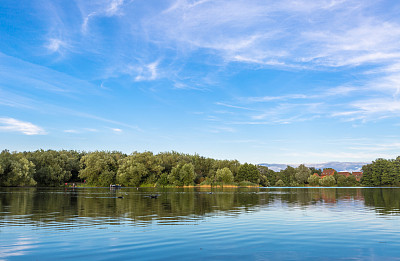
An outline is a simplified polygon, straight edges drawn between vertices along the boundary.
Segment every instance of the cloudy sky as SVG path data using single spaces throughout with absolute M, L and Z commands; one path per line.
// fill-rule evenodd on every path
M 118 150 L 128 153 L 135 151 L 175 151 L 222 159 L 237 159 L 242 162 L 261 163 L 314 163 L 332 161 L 370 161 L 380 157 L 393 159 L 400 154 L 400 7 L 399 1 L 307 0 L 140 0 L 59 1 L 33 0 L 25 1 L 3 0 L 0 4 L 0 148 L 19 151 L 40 149 Z

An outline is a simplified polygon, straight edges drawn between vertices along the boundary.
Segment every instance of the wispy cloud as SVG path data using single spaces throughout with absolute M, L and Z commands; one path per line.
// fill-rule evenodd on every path
M 397 43 L 400 37 L 400 28 L 397 23 L 385 21 L 382 17 L 371 16 L 367 9 L 372 7 L 370 3 L 354 1 L 316 1 L 318 2 L 288 0 L 284 1 L 266 1 L 262 2 L 253 0 L 241 1 L 179 1 L 175 2 L 155 19 L 151 18 L 144 23 L 153 36 L 165 41 L 186 43 L 196 48 L 204 48 L 218 51 L 221 56 L 228 61 L 236 61 L 277 66 L 292 66 L 307 63 L 311 66 L 321 66 L 333 67 L 350 65 L 355 66 L 367 63 L 386 62 L 398 57 L 399 49 Z
M 218 127 L 213 127 L 209 128 L 209 132 L 214 133 L 232 133 L 236 132 L 236 129 L 231 127 L 223 126 L 216 126 Z
M 75 134 L 80 132 L 77 130 L 71 129 L 67 129 L 69 130 L 64 130 L 65 133 L 74 133 Z
M 252 110 L 254 109 L 250 108 L 239 106 L 228 104 L 220 102 L 216 102 L 215 104 L 217 105 L 226 107 L 231 108 L 243 110 Z
M 112 131 L 119 134 L 123 132 L 123 130 L 118 128 L 111 128 Z
M 3 117 L 4 118 L 0 118 L 0 131 L 18 132 L 22 133 L 26 135 L 43 135 L 47 134 L 45 130 L 42 128 L 29 122 L 26 122 L 18 120 L 13 118 Z
M 97 16 L 104 16 L 109 17 L 117 15 L 121 14 L 120 13 L 121 7 L 124 3 L 124 0 L 110 0 L 112 1 L 107 1 L 106 3 L 95 6 L 91 8 L 89 7 L 90 9 L 94 8 L 95 10 L 90 12 L 85 17 L 84 15 L 83 22 L 81 28 L 82 32 L 85 33 L 88 31 L 88 28 L 90 20 L 95 18 Z
M 156 61 L 145 65 L 141 67 L 136 68 L 137 74 L 136 78 L 135 76 L 135 81 L 149 81 L 157 79 L 158 75 L 157 66 L 158 68 L 159 62 L 160 61 Z
M 92 132 L 98 132 L 98 129 L 90 128 L 84 128 L 85 131 Z
M 54 38 L 50 38 L 48 42 L 45 46 L 51 53 L 60 52 L 60 53 L 64 50 L 62 49 L 67 49 L 69 46 L 66 42 L 60 39 Z

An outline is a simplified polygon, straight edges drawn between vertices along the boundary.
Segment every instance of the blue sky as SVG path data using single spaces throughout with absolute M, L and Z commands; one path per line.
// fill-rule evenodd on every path
M 237 159 L 243 163 L 314 163 L 332 161 L 370 161 L 380 157 L 393 159 L 400 154 L 400 5 L 397 1 L 307 0 L 252 0 L 170 0 L 156 1 L 146 0 L 52 1 L 40 0 L 20 1 L 2 0 L 0 4 L 0 148 L 19 151 L 40 149 L 118 150 L 128 153 L 135 151 L 175 151 L 222 159 Z

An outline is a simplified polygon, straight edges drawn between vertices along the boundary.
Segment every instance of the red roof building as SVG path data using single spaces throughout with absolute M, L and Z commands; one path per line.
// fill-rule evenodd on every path
M 351 174 L 355 176 L 357 181 L 361 181 L 360 180 L 363 175 L 363 172 L 351 172 L 353 173 Z
M 324 169 L 322 173 L 321 172 L 321 176 L 322 178 L 326 176 L 331 176 L 335 174 L 335 170 L 333 169 Z
M 345 177 L 349 177 L 351 175 L 350 172 L 342 171 L 337 173 L 340 175 L 344 175 Z

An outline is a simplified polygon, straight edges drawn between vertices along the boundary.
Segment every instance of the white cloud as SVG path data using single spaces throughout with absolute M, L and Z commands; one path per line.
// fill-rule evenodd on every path
M 158 75 L 157 68 L 159 64 L 159 61 L 154 61 L 156 62 L 150 63 L 142 67 L 136 68 L 138 74 L 135 78 L 135 81 L 149 81 L 157 79 Z
M 65 133 L 79 133 L 79 131 L 71 129 L 67 129 L 69 130 L 64 130 Z
M 47 49 L 52 52 L 58 52 L 60 49 L 61 48 L 66 46 L 66 43 L 59 39 L 51 38 L 46 46 Z
M 108 7 L 105 11 L 105 12 L 108 16 L 112 16 L 116 14 L 117 14 L 124 2 L 124 0 L 112 0 Z
M 236 129 L 235 129 L 231 127 L 224 126 L 220 126 L 218 127 L 211 127 L 209 130 L 209 132 L 214 133 L 232 133 L 236 132 Z
M 116 128 L 111 128 L 112 131 L 116 133 L 121 133 L 124 131 L 122 129 Z
M 372 3 L 348 0 L 336 1 L 303 1 L 299 0 L 267 1 L 248 0 L 228 1 L 184 1 L 180 0 L 175 2 L 163 12 L 156 17 L 148 17 L 143 23 L 150 36 L 155 38 L 160 44 L 171 46 L 185 44 L 195 48 L 211 49 L 228 61 L 236 61 L 276 66 L 291 66 L 307 63 L 312 66 L 355 66 L 367 63 L 374 63 L 389 62 L 398 57 L 400 50 L 398 43 L 400 39 L 400 26 L 390 18 L 374 16 L 367 10 L 374 7 Z
M 233 105 L 220 102 L 216 102 L 215 104 L 217 105 L 226 107 L 231 108 L 245 110 L 253 110 L 253 109 L 245 107 Z
M 42 128 L 31 123 L 22 121 L 12 118 L 0 118 L 0 131 L 20 132 L 26 135 L 43 135 L 48 134 Z
M 98 132 L 98 130 L 93 128 L 84 128 L 85 131 L 92 132 Z
M 83 21 L 81 26 L 81 30 L 84 34 L 85 33 L 87 32 L 90 20 L 97 16 L 103 16 L 110 17 L 121 14 L 120 11 L 124 3 L 124 0 L 110 0 L 112 1 L 108 1 L 105 3 L 96 5 L 93 7 L 89 7 L 89 9 L 95 9 L 95 11 L 88 12 L 88 13 L 85 17 L 84 15 Z

